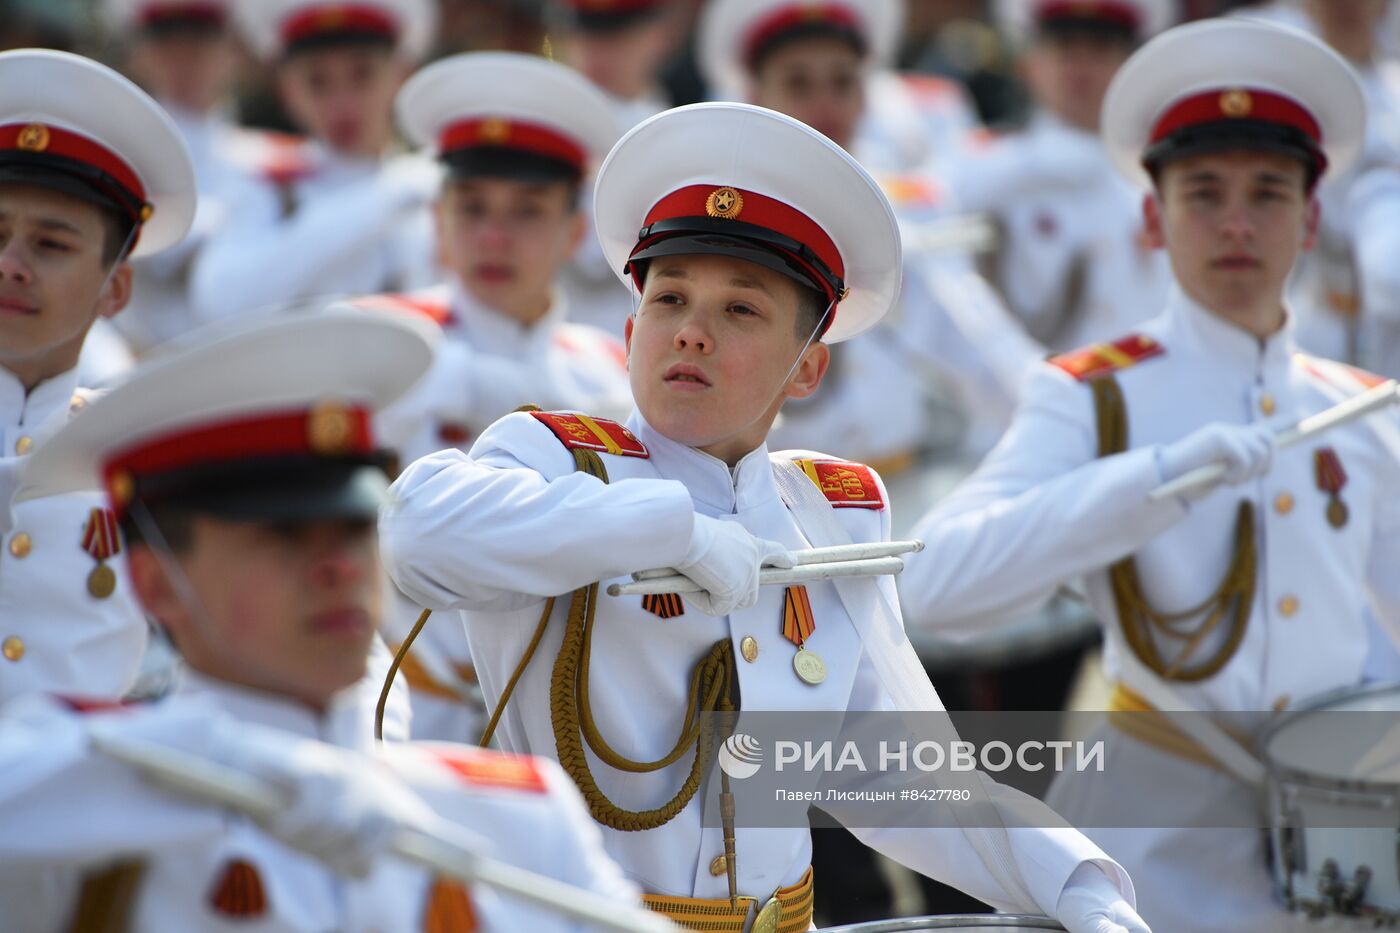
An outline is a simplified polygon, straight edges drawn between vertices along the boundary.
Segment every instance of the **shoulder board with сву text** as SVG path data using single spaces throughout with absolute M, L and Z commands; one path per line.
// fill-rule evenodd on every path
M 470 748 L 450 743 L 422 743 L 420 747 L 429 752 L 436 761 L 448 769 L 467 786 L 501 788 L 543 793 L 548 789 L 535 759 L 530 756 L 511 754 L 486 749 Z
M 1087 381 L 1127 369 L 1145 360 L 1165 354 L 1165 348 L 1150 336 L 1135 334 L 1110 343 L 1094 345 L 1049 358 L 1048 362 L 1065 372 L 1078 381 Z
M 620 456 L 649 458 L 649 453 L 644 445 L 623 425 L 607 419 L 590 417 L 584 414 L 534 411 L 530 413 L 549 428 L 566 448 L 571 450 L 581 448 Z
M 794 461 L 812 481 L 835 508 L 862 508 L 879 510 L 884 508 L 884 502 L 873 472 L 868 466 L 853 462 L 829 460 L 798 459 Z

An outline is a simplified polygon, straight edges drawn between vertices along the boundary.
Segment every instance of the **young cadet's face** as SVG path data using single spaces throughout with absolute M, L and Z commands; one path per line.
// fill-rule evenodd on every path
M 378 157 L 391 140 L 393 100 L 406 74 L 406 66 L 386 49 L 373 46 L 334 46 L 294 53 L 281 64 L 278 74 L 278 84 L 282 100 L 294 121 L 309 135 L 346 156 Z
M 40 187 L 0 183 L 0 364 L 29 386 L 75 367 L 86 333 L 97 316 L 109 317 L 120 311 L 130 298 L 131 269 L 122 262 L 109 278 L 104 256 L 108 226 L 101 209 L 80 199 Z
M 829 361 L 829 348 L 816 341 L 801 354 L 801 362 L 788 377 L 807 336 L 797 334 L 798 286 L 781 274 L 746 261 L 721 256 L 697 255 L 656 258 L 649 268 L 639 310 L 627 326 L 630 383 L 639 410 L 653 428 L 669 438 L 700 449 L 732 465 L 763 442 L 782 403 L 789 397 L 806 397 L 817 389 Z
M 752 78 L 750 98 L 753 103 L 781 112 L 810 126 L 845 148 L 850 147 L 865 105 L 860 56 L 850 44 L 834 38 L 814 38 L 790 43 L 777 49 L 766 58 Z
M 1300 252 L 1313 246 L 1318 218 L 1317 202 L 1305 191 L 1305 169 L 1298 160 L 1279 154 L 1239 150 L 1188 157 L 1166 164 L 1160 175 L 1157 194 L 1147 196 L 1143 206 L 1149 242 L 1167 249 L 1176 278 L 1187 294 L 1202 305 L 1254 330 L 1255 323 L 1266 333 L 1281 321 L 1283 288 Z
M 528 324 L 549 310 L 555 276 L 576 248 L 584 231 L 584 222 L 573 201 L 573 188 L 562 182 L 538 183 L 499 178 L 474 178 L 448 181 L 436 206 L 437 239 L 443 264 L 455 274 L 476 302 Z
M 187 605 L 148 546 L 133 547 L 129 562 L 135 589 L 147 610 L 169 631 L 185 662 L 210 677 L 298 699 L 321 709 L 335 692 L 355 683 L 364 673 L 370 644 L 381 617 L 382 585 L 374 521 L 325 520 L 284 523 L 228 521 L 195 515 L 190 547 L 176 556 L 202 606 L 202 614 Z
M 228 34 L 214 33 L 177 32 L 170 35 L 143 39 L 134 47 L 129 65 L 132 75 L 160 101 L 202 113 L 218 105 L 229 92 L 237 66 L 237 54 L 233 40 Z
M 1110 37 L 1086 36 L 1044 38 L 1038 41 L 1026 55 L 1024 63 L 1026 81 L 1036 102 L 1071 125 L 1090 132 L 1097 132 L 1103 100 L 1113 77 L 1132 51 L 1127 43 Z

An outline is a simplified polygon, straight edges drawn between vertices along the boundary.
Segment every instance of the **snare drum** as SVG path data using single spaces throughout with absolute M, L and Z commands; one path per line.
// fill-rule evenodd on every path
M 1028 930 L 1065 932 L 1065 928 L 1052 919 L 1040 916 L 984 914 L 980 915 L 953 915 L 931 916 L 868 922 L 829 928 L 821 933 L 918 933 L 922 931 L 944 931 L 948 933 L 959 933 L 964 930 L 970 933 L 1023 933 Z
M 1262 735 L 1262 751 L 1267 764 L 1272 870 L 1277 890 L 1290 910 L 1312 917 L 1360 916 L 1380 925 L 1400 925 L 1400 714 L 1400 685 L 1393 684 L 1334 692 L 1282 718 Z

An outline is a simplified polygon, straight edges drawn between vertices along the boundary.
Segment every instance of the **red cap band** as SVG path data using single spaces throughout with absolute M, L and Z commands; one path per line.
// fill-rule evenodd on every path
M 644 226 L 680 218 L 712 218 L 737 221 L 773 231 L 810 249 L 838 279 L 844 279 L 844 266 L 840 252 L 826 232 L 808 216 L 787 204 L 758 193 L 730 186 L 692 185 L 673 192 L 655 204 L 646 217 Z M 784 252 L 795 262 L 810 269 L 810 276 L 815 283 L 825 282 L 827 277 L 797 255 Z M 634 255 L 657 239 L 649 237 L 640 241 L 633 251 Z M 828 300 L 839 300 L 845 296 L 832 294 L 827 286 Z
M 202 423 L 197 428 L 174 432 L 121 451 L 102 464 L 103 482 L 120 517 L 133 495 L 135 481 L 144 476 L 155 475 L 192 467 L 236 462 L 252 458 L 301 455 L 331 458 L 373 454 L 374 449 L 369 412 L 366 408 L 327 403 L 312 408 L 236 419 L 218 423 Z
M 823 24 L 844 29 L 863 35 L 862 22 L 848 5 L 833 3 L 813 3 L 809 4 L 796 4 L 778 9 L 754 23 L 743 42 L 744 60 L 751 64 L 759 51 L 778 35 L 793 29 L 814 24 Z
M 139 224 L 150 216 L 144 187 L 135 171 L 113 151 L 87 137 L 53 126 L 41 123 L 0 125 L 0 151 L 17 151 L 70 159 L 99 169 L 123 188 L 126 196 L 122 201 L 131 200 L 144 207 L 132 212 L 132 219 Z
M 190 2 L 157 2 L 146 4 L 141 10 L 137 21 L 144 26 L 152 26 L 175 22 L 192 22 L 216 26 L 221 25 L 227 20 L 227 10 L 223 5 L 216 3 Z
M 586 150 L 572 139 L 550 128 L 540 125 L 497 117 L 466 119 L 450 124 L 443 129 L 439 137 L 439 151 L 442 155 L 465 149 L 484 147 L 501 147 L 525 151 L 563 161 L 582 170 L 586 162 Z
M 1322 143 L 1322 132 L 1319 124 L 1309 111 L 1292 99 L 1269 91 L 1237 88 L 1214 90 L 1190 96 L 1170 105 L 1154 126 L 1148 143 L 1154 143 L 1183 128 L 1233 119 L 1246 119 L 1291 127 L 1302 132 L 1316 143 Z
M 1094 20 L 1112 23 L 1135 32 L 1142 27 L 1142 18 L 1140 10 L 1132 4 L 1110 0 L 1051 0 L 1041 4 L 1037 12 L 1037 21 L 1043 23 L 1070 20 Z
M 282 22 L 281 36 L 285 46 L 313 37 L 336 33 L 360 33 L 379 34 L 392 41 L 396 39 L 399 31 L 397 21 L 384 10 L 372 6 L 351 4 L 327 4 L 299 11 Z

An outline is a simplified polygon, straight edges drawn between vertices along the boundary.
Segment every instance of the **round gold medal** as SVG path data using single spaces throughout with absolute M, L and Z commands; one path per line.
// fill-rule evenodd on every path
M 793 665 L 798 676 L 801 680 L 810 685 L 818 685 L 826 679 L 827 671 L 824 661 L 814 652 L 805 648 L 800 648 L 794 656 Z
M 87 587 L 90 594 L 97 599 L 105 599 L 112 595 L 116 586 L 116 576 L 113 570 L 105 564 L 98 564 L 90 573 L 87 580 Z
M 773 897 L 768 900 L 758 912 L 751 927 L 751 933 L 776 933 L 781 913 L 781 904 L 777 898 Z
M 1349 517 L 1349 510 L 1345 503 L 1338 498 L 1333 498 L 1329 504 L 1326 511 L 1327 519 L 1332 526 L 1339 529 L 1346 525 Z

